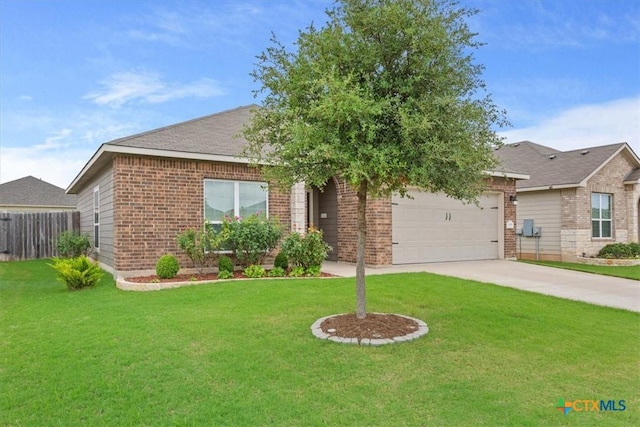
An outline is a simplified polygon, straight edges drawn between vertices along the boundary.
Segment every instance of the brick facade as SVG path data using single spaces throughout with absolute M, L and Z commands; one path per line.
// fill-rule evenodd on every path
M 576 261 L 580 255 L 595 256 L 602 247 L 609 243 L 635 241 L 637 234 L 633 232 L 634 212 L 638 208 L 633 206 L 634 193 L 638 184 L 624 186 L 624 178 L 634 167 L 624 155 L 620 154 L 610 161 L 587 181 L 586 187 L 578 187 L 562 191 L 562 228 L 561 232 L 562 250 L 562 260 L 566 262 Z M 591 228 L 591 193 L 605 193 L 613 195 L 613 234 L 611 238 L 593 238 Z
M 119 154 L 113 156 L 111 172 L 113 189 L 113 269 L 117 274 L 153 270 L 159 257 L 167 253 L 176 255 L 182 266 L 189 268 L 191 263 L 184 253 L 177 248 L 176 236 L 187 228 L 201 228 L 204 218 L 204 180 L 210 178 L 243 181 L 263 181 L 259 169 L 242 164 Z M 392 210 L 390 196 L 379 199 L 369 199 L 367 207 L 367 225 L 366 264 L 374 266 L 390 265 L 392 261 Z M 357 237 L 357 195 L 345 182 L 335 179 L 338 202 L 338 261 L 355 262 Z M 508 198 L 515 193 L 515 181 L 507 178 L 487 178 L 487 191 L 502 193 L 504 210 L 503 223 L 503 258 L 514 258 L 516 253 L 516 237 L 514 228 L 505 228 L 508 221 L 515 221 L 515 207 Z M 278 216 L 288 231 L 293 219 L 299 222 L 303 214 L 298 211 L 303 204 L 304 187 L 295 187 L 293 194 L 280 192 L 274 189 L 269 192 L 269 216 Z
M 392 265 L 392 212 L 391 197 L 385 198 L 367 200 L 367 221 L 366 264 L 374 266 Z M 338 196 L 338 260 L 352 263 L 356 261 L 357 225 L 357 196 L 355 191 L 343 181 L 336 179 L 336 185 Z M 515 180 L 501 177 L 493 177 L 487 179 L 486 191 L 497 192 L 502 195 L 504 209 L 503 224 L 503 253 L 501 257 L 513 260 L 516 256 L 516 228 L 507 228 L 507 222 L 511 221 L 515 225 L 516 217 L 516 206 L 508 199 L 516 194 L 515 185 Z
M 263 181 L 260 171 L 248 165 L 180 159 L 123 155 L 119 154 L 113 157 L 114 243 L 115 260 L 113 268 L 117 271 L 153 270 L 160 256 L 167 253 L 176 255 L 182 266 L 191 266 L 190 260 L 177 248 L 176 236 L 187 228 L 200 228 L 204 220 L 204 178 L 246 181 Z M 291 205 L 290 196 L 274 190 L 269 190 L 269 216 L 278 216 L 288 230 Z

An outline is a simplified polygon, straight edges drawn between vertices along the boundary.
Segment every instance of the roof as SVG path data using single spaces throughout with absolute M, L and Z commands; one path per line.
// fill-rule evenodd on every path
M 586 181 L 618 153 L 625 152 L 637 170 L 640 166 L 640 160 L 626 143 L 620 143 L 586 148 L 563 152 L 528 141 L 524 141 L 499 147 L 495 152 L 503 167 L 520 171 L 530 176 L 529 181 L 517 181 L 517 190 L 534 190 L 556 188 L 568 188 L 586 185 Z M 624 178 L 626 182 L 630 178 Z
M 76 196 L 72 195 L 66 194 L 64 189 L 32 176 L 28 176 L 16 180 L 0 184 L 0 205 L 5 206 L 11 205 L 22 206 L 64 207 L 76 207 Z
M 252 110 L 259 107 L 255 105 L 248 105 L 164 127 L 138 134 L 121 138 L 102 144 L 68 187 L 67 192 L 75 195 L 96 173 L 109 164 L 115 154 L 123 154 L 157 156 L 175 158 L 241 163 L 249 163 L 248 159 L 241 157 L 242 151 L 247 142 L 240 135 L 245 124 L 249 122 Z
M 67 189 L 70 194 L 77 194 L 91 178 L 110 163 L 114 155 L 121 154 L 156 156 L 176 158 L 249 164 L 249 160 L 242 157 L 242 152 L 247 142 L 241 135 L 244 125 L 249 123 L 253 109 L 261 108 L 257 105 L 249 105 L 164 127 L 104 143 L 86 164 Z M 527 175 L 519 173 L 516 169 L 502 167 L 488 173 L 494 176 L 502 176 L 517 179 L 528 179 Z
M 164 127 L 135 135 L 122 138 L 106 143 L 108 145 L 115 146 L 184 152 L 230 156 L 240 156 L 246 141 L 238 136 L 245 124 L 249 122 L 252 110 L 259 107 L 256 105 L 249 105 Z

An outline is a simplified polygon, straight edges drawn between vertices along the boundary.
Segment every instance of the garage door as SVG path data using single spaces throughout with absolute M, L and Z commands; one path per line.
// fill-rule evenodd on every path
M 427 193 L 414 191 L 409 193 L 415 198 L 411 199 L 394 196 L 392 203 L 392 234 L 393 246 L 392 255 L 394 264 L 493 259 L 498 259 L 499 239 L 498 225 L 499 213 L 498 194 L 485 194 L 480 199 L 480 208 L 473 204 L 466 204 L 440 194 Z

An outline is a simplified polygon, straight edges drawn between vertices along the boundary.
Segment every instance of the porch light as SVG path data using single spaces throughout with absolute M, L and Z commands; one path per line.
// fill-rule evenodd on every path
M 512 202 L 515 206 L 516 205 L 518 204 L 518 200 L 516 195 L 510 195 L 509 199 L 511 203 Z

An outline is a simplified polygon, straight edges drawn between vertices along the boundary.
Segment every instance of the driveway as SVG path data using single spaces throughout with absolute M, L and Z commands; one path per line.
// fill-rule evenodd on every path
M 366 275 L 406 272 L 427 272 L 500 285 L 538 293 L 600 305 L 640 312 L 640 281 L 599 275 L 505 260 L 489 260 L 485 261 L 456 262 L 402 265 L 366 269 Z M 331 262 L 324 262 L 323 271 L 340 276 L 347 277 L 355 276 L 355 266 L 351 264 Z

